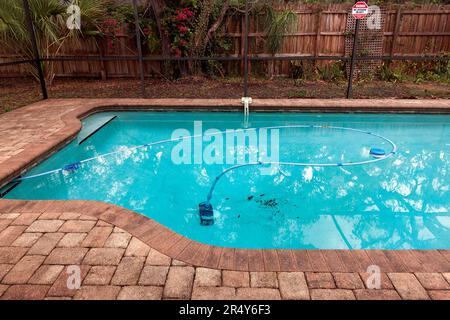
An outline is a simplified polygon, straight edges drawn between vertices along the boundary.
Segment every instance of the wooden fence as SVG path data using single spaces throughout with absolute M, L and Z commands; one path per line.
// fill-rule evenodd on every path
M 385 22 L 383 26 L 383 46 L 382 51 L 384 56 L 415 56 L 448 54 L 450 50 L 450 5 L 424 5 L 415 7 L 395 6 L 381 7 Z M 345 38 L 351 36 L 346 29 L 350 6 L 346 4 L 316 5 L 290 4 L 278 10 L 292 10 L 297 16 L 297 23 L 284 37 L 281 50 L 274 56 L 281 57 L 288 55 L 300 57 L 345 56 Z M 66 61 L 54 63 L 55 76 L 66 77 L 101 77 L 105 78 L 138 76 L 138 66 L 136 61 Z M 79 55 L 101 57 L 111 57 L 136 55 L 134 38 L 124 34 L 118 36 L 113 48 L 108 48 L 104 39 L 87 39 L 80 45 L 72 46 L 68 42 L 60 51 L 61 56 Z M 224 37 L 232 44 L 227 56 L 238 56 L 243 54 L 244 32 L 244 22 L 243 15 L 235 14 L 228 17 L 223 26 Z M 265 41 L 263 16 L 258 15 L 251 17 L 249 32 L 249 53 L 261 56 L 272 56 L 265 51 Z M 250 68 L 252 72 L 274 75 L 285 75 L 289 73 L 291 63 L 287 61 L 252 61 Z M 0 68 L 0 77 L 18 76 L 26 74 L 28 65 L 15 65 Z M 227 74 L 242 75 L 242 62 L 238 61 L 221 62 Z M 146 77 L 159 76 L 162 62 L 146 61 L 144 65 Z M 0 62 L 14 60 L 12 55 L 2 51 L 0 46 Z

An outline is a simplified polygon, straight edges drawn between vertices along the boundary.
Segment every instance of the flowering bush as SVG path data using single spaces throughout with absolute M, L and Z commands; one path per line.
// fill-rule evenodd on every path
M 176 1 L 166 10 L 164 23 L 166 31 L 167 31 L 171 38 L 171 46 L 173 54 L 178 57 L 185 56 L 189 48 L 189 43 L 192 36 L 193 26 L 195 15 L 197 8 L 195 0 L 184 0 L 180 1 Z
M 104 20 L 101 26 L 101 31 L 103 35 L 106 40 L 108 50 L 113 50 L 117 41 L 118 37 L 131 34 L 131 28 L 134 18 L 133 7 L 129 5 L 121 5 L 119 6 L 115 6 L 108 8 L 108 18 L 104 19 Z
M 114 47 L 115 39 L 116 41 L 118 35 L 122 33 L 122 29 L 121 24 L 119 26 L 119 21 L 115 18 L 109 18 L 104 20 L 101 26 L 102 32 L 106 40 L 107 44 L 108 50 L 112 50 Z
M 101 30 L 106 41 L 108 50 L 113 50 L 117 41 L 118 37 L 126 35 L 131 36 L 135 36 L 135 29 L 134 25 L 135 21 L 134 16 L 134 8 L 130 5 L 120 5 L 111 7 L 108 14 L 111 17 L 104 20 L 101 26 Z M 152 53 L 160 50 L 160 41 L 156 25 L 153 16 L 149 17 L 149 15 L 143 7 L 138 8 L 140 16 L 139 21 L 143 35 L 141 38 L 143 47 L 147 49 Z

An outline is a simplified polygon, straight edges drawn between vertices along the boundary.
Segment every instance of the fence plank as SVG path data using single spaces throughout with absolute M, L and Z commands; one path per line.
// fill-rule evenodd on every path
M 396 15 L 396 20 L 395 20 L 393 36 L 391 46 L 391 55 L 392 57 L 395 53 L 395 48 L 397 41 L 398 36 L 400 28 L 402 14 L 401 9 L 401 7 L 400 6 L 397 10 Z
M 316 34 L 316 38 L 315 53 L 314 51 L 315 56 L 318 56 L 320 54 L 320 50 L 321 30 L 322 11 L 318 11 L 320 12 L 317 15 L 317 19 Z

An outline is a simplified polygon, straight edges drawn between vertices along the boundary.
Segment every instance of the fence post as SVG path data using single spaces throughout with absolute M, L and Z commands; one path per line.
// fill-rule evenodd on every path
M 352 84 L 353 76 L 355 65 L 355 59 L 357 48 L 358 35 L 359 31 L 360 19 L 356 19 L 355 24 L 355 29 L 353 41 L 352 55 L 351 58 L 350 70 L 348 82 L 347 95 L 346 94 L 347 99 L 351 99 L 352 97 Z
M 244 42 L 244 97 L 248 97 L 248 31 L 249 27 L 248 6 L 248 0 L 245 0 L 245 21 Z
M 135 26 L 136 38 L 138 54 L 140 79 L 141 93 L 142 98 L 145 98 L 145 91 L 144 76 L 143 59 L 142 48 L 140 31 L 139 20 L 137 1 L 138 0 L 133 0 L 134 15 L 135 21 Z
M 41 60 L 37 44 L 35 32 L 32 19 L 31 12 L 28 0 L 23 0 L 23 5 L 25 14 L 25 18 L 30 36 L 32 44 L 34 56 L 35 63 L 37 68 L 40 82 L 43 99 L 48 99 L 48 95 L 46 85 L 44 74 L 42 68 Z

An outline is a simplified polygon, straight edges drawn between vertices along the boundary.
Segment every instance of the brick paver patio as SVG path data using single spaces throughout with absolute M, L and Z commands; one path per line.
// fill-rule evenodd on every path
M 422 272 L 410 273 L 388 272 L 382 274 L 382 284 L 380 289 L 368 289 L 365 279 L 367 274 L 354 272 L 249 272 L 196 267 L 164 255 L 122 229 L 95 217 L 74 212 L 55 212 L 53 202 L 47 202 L 38 207 L 21 212 L 17 209 L 8 210 L 0 209 L 0 299 L 450 299 L 450 272 Z M 81 285 L 78 289 L 69 289 L 67 284 L 70 274 L 68 268 L 75 265 L 80 267 Z
M 450 299 L 450 250 L 406 250 L 398 251 L 364 250 L 245 250 L 209 246 L 185 238 L 150 219 L 122 208 L 97 202 L 81 201 L 22 201 L 0 200 L 0 299 L 446 299 Z M 239 108 L 239 102 L 227 100 L 213 101 L 205 100 L 199 101 L 191 100 L 56 100 L 38 103 L 0 116 L 0 185 L 4 183 L 67 142 L 77 134 L 80 124 L 77 118 L 97 110 L 172 106 Z M 280 105 L 284 108 L 330 110 L 342 108 L 356 108 L 358 101 L 317 101 L 307 106 L 304 101 L 256 101 L 255 105 L 262 108 Z M 397 109 L 416 110 L 450 112 L 450 102 L 441 101 L 413 102 L 398 102 Z M 366 267 L 375 264 L 381 268 L 381 289 L 368 289 Z M 358 102 L 370 110 L 383 110 L 387 102 L 369 101 Z M 74 271 L 80 271 L 80 287 L 72 288 Z

